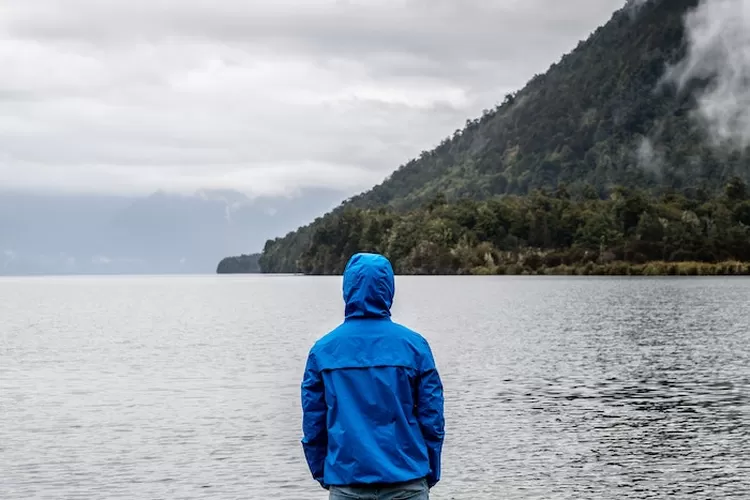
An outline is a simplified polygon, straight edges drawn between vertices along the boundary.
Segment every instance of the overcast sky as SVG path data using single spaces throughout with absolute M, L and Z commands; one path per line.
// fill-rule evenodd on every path
M 190 191 L 199 188 L 234 188 L 250 194 L 283 194 L 303 187 L 326 186 L 354 192 L 371 186 L 424 149 L 430 149 L 464 123 L 502 100 L 505 93 L 521 88 L 533 74 L 542 72 L 608 19 L 625 0 L 7 0 L 1 0 L 0 13 L 0 186 L 75 192 L 145 193 L 158 189 Z

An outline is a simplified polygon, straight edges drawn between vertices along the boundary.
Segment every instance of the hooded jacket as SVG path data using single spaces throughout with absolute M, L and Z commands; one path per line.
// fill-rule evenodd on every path
M 431 488 L 440 480 L 441 450 L 444 436 L 443 389 L 428 342 L 421 335 L 392 321 L 390 312 L 395 290 L 393 270 L 389 261 L 383 256 L 372 254 L 355 254 L 348 263 L 342 279 L 346 318 L 340 326 L 315 343 L 309 353 L 301 387 L 303 418 L 303 449 L 312 475 L 325 489 L 330 486 L 377 485 L 398 483 L 425 478 Z

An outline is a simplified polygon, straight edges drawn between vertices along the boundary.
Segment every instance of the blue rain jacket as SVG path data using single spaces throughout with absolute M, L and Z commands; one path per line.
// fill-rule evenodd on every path
M 301 389 L 303 416 L 303 448 L 312 476 L 325 488 L 331 486 L 381 484 L 397 483 L 426 478 L 430 488 L 439 481 L 441 470 L 441 450 L 444 436 L 443 389 L 428 342 L 421 335 L 392 321 L 390 311 L 395 291 L 393 270 L 389 261 L 383 255 L 357 254 L 348 262 L 343 279 L 345 318 L 343 324 L 315 343 L 309 353 Z

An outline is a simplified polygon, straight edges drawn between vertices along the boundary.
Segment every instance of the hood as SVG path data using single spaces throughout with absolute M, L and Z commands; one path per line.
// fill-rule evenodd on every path
M 379 254 L 359 253 L 351 257 L 344 272 L 343 283 L 343 293 L 345 304 L 345 315 L 346 319 L 355 318 L 383 318 L 390 317 L 390 310 L 395 292 L 394 275 L 391 264 L 387 258 Z

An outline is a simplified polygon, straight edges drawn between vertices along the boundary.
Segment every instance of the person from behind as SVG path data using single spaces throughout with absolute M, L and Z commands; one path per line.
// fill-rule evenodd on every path
M 316 342 L 309 351 L 301 387 L 303 448 L 312 477 L 328 490 L 330 499 L 415 500 L 429 499 L 429 490 L 439 482 L 441 474 L 441 455 L 444 438 L 443 388 L 429 344 L 421 335 L 391 320 L 391 308 L 395 292 L 394 273 L 390 262 L 383 255 L 360 253 L 350 258 L 343 275 L 343 293 L 346 317 L 341 325 Z

